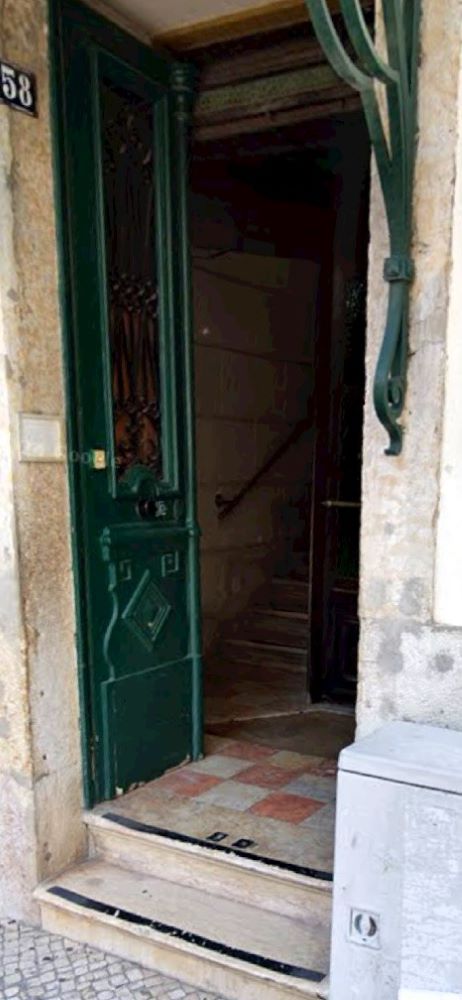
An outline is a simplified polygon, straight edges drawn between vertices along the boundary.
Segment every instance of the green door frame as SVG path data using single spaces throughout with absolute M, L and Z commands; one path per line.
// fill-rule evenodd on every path
M 175 107 L 174 118 L 177 158 L 175 162 L 177 202 L 173 235 L 176 245 L 177 286 L 179 290 L 181 323 L 183 334 L 181 348 L 184 379 L 183 390 L 186 417 L 185 438 L 185 526 L 189 539 L 188 605 L 190 618 L 190 650 L 193 661 L 192 743 L 191 755 L 194 760 L 203 754 L 202 674 L 199 563 L 199 532 L 197 521 L 193 348 L 190 249 L 188 226 L 188 193 L 187 170 L 190 120 L 192 108 L 194 72 L 192 66 L 170 60 L 172 87 Z M 72 265 L 70 249 L 70 229 L 67 211 L 65 128 L 63 82 L 65 70 L 61 57 L 61 19 L 64 8 L 91 32 L 102 46 L 117 47 L 140 68 L 140 43 L 115 25 L 105 20 L 77 0 L 49 0 L 49 43 L 52 144 L 57 242 L 60 279 L 60 302 L 63 331 L 63 357 L 67 418 L 66 422 L 68 455 L 72 456 L 78 449 L 75 337 L 72 295 Z M 98 799 L 92 744 L 91 697 L 88 663 L 87 598 L 83 546 L 80 541 L 82 519 L 81 496 L 81 462 L 69 460 L 68 465 L 76 619 L 76 639 L 80 704 L 83 781 L 85 805 L 90 808 Z

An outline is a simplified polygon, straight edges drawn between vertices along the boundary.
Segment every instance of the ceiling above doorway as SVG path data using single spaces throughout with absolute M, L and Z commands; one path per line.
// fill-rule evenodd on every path
M 110 16 L 119 16 L 157 43 L 161 43 L 179 51 L 187 51 L 205 45 L 304 22 L 309 18 L 305 0 L 87 0 L 88 4 Z M 329 7 L 335 13 L 339 8 L 339 0 L 329 0 Z M 364 0 L 363 6 L 371 7 L 374 0 Z

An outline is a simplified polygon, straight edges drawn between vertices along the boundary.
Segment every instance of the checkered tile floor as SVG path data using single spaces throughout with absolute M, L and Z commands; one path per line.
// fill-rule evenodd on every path
M 306 755 L 233 739 L 211 736 L 206 740 L 206 755 L 203 760 L 183 766 L 142 787 L 110 803 L 105 803 L 97 808 L 97 812 L 115 812 L 157 827 L 233 847 L 242 847 L 254 855 L 325 871 L 332 871 L 336 779 L 336 759 Z
M 336 764 L 334 760 L 306 756 L 288 751 L 278 751 L 259 745 L 215 738 L 208 742 L 216 751 L 202 761 L 166 775 L 157 781 L 158 788 L 191 798 L 206 804 L 217 805 L 294 824 L 308 821 L 314 814 L 323 809 L 335 799 L 335 784 Z

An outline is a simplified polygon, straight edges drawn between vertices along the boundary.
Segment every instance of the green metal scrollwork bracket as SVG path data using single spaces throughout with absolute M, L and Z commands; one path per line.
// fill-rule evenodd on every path
M 379 419 L 387 431 L 390 439 L 386 454 L 397 455 L 401 453 L 403 432 L 399 420 L 403 411 L 405 397 L 408 342 L 409 292 L 414 273 L 414 267 L 411 257 L 413 179 L 415 159 L 418 61 L 421 0 L 381 0 L 387 52 L 386 62 L 379 54 L 363 15 L 360 0 L 340 0 L 340 7 L 357 63 L 350 57 L 341 41 L 325 0 L 305 0 L 317 37 L 334 70 L 348 83 L 360 93 L 384 198 L 390 239 L 390 257 L 385 261 L 384 278 L 390 285 L 386 326 L 377 364 L 374 383 L 374 405 Z M 384 129 L 375 83 L 383 84 L 386 92 L 388 116 L 388 130 Z

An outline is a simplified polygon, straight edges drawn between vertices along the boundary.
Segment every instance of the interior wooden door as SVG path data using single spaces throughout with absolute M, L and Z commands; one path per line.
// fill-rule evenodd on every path
M 369 175 L 367 142 L 356 148 L 350 143 L 341 163 L 342 170 L 337 180 L 333 198 L 333 221 L 330 248 L 325 245 L 322 267 L 322 302 L 318 325 L 315 380 L 316 444 L 313 507 L 311 652 L 312 662 L 311 694 L 314 700 L 354 701 L 356 696 L 359 629 L 358 609 L 360 542 L 362 435 L 365 382 L 365 357 Z

